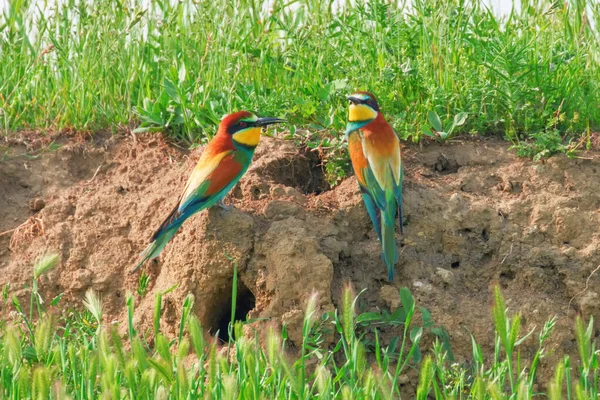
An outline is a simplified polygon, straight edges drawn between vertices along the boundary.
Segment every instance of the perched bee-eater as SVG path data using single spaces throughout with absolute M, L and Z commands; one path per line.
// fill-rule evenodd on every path
M 224 208 L 222 200 L 247 171 L 260 138 L 262 127 L 286 121 L 276 118 L 259 118 L 255 115 L 246 111 L 241 111 L 226 116 L 220 123 L 217 133 L 204 150 L 183 191 L 179 198 L 178 203 L 151 238 L 151 242 L 148 246 L 140 255 L 140 262 L 131 272 L 137 271 L 146 260 L 156 258 L 186 219 L 198 212 L 217 204 Z
M 401 150 L 399 140 L 392 128 L 385 119 L 381 112 L 375 96 L 367 92 L 356 92 L 349 96 L 349 117 L 345 133 L 348 141 L 349 152 L 354 171 L 358 181 L 364 203 L 382 246 L 382 260 L 386 264 L 388 272 L 388 279 L 392 282 L 394 275 L 394 266 L 398 259 L 395 236 L 395 220 L 397 213 L 400 221 L 400 232 L 403 233 L 402 220 L 402 191 L 403 173 L 401 159 Z

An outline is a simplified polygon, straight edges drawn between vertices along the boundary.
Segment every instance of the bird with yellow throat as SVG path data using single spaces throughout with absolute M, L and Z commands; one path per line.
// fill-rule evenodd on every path
M 236 184 L 246 172 L 251 163 L 255 149 L 259 143 L 262 127 L 286 121 L 278 118 L 259 118 L 252 113 L 245 111 L 240 111 L 224 117 L 219 126 L 217 133 L 204 150 L 195 168 L 189 178 L 174 208 L 150 239 L 150 243 L 140 255 L 140 261 L 131 272 L 138 270 L 146 260 L 156 258 L 186 220 L 196 213 L 217 204 L 226 208 L 221 201 Z
M 394 131 L 384 117 L 374 95 L 368 92 L 360 91 L 348 96 L 349 103 L 349 115 L 345 133 L 348 143 L 349 152 L 352 164 L 360 189 L 364 203 L 382 246 L 382 252 L 381 257 L 387 268 L 389 281 L 393 281 L 395 264 L 399 261 L 395 235 L 395 221 L 397 216 L 400 221 L 400 232 L 403 233 L 402 218 L 402 190 L 403 174 L 400 142 Z

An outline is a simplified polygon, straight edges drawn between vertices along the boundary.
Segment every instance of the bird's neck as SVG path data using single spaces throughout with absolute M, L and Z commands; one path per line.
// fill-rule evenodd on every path
M 359 121 L 348 121 L 346 131 L 348 135 L 352 133 L 360 130 L 364 131 L 369 130 L 376 130 L 389 125 L 383 116 L 382 113 L 378 112 L 376 118 L 371 120 Z
M 377 117 L 373 120 L 364 125 L 361 129 L 362 131 L 367 132 L 371 132 L 375 133 L 386 129 L 391 129 L 391 127 L 390 126 L 381 113 L 378 113 Z
M 254 146 L 236 142 L 237 141 L 233 140 L 233 144 L 236 149 L 237 150 L 241 151 L 249 155 L 250 156 L 252 156 L 257 146 Z

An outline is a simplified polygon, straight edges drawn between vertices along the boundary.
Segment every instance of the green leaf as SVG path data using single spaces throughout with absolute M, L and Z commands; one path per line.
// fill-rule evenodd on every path
M 494 291 L 494 303 L 493 310 L 494 322 L 496 330 L 504 346 L 507 351 L 510 346 L 509 341 L 509 335 L 507 319 L 506 310 L 503 297 L 498 286 L 495 286 Z
M 418 363 L 421 361 L 421 357 L 422 357 L 420 346 L 416 345 L 415 345 L 412 352 L 412 356 L 413 362 Z
M 400 289 L 400 296 L 402 305 L 407 311 L 410 310 L 414 310 L 415 304 L 414 298 L 413 297 L 409 289 L 405 287 L 404 287 Z
M 166 290 L 162 292 L 162 294 L 163 296 L 171 292 L 176 289 L 179 285 L 180 284 L 176 284 L 172 286 Z
M 339 91 L 347 89 L 348 85 L 348 84 L 347 80 L 343 79 L 339 80 L 335 80 L 329 83 L 334 91 Z
M 419 307 L 419 308 L 421 312 L 423 324 L 424 327 L 427 328 L 433 325 L 433 320 L 432 322 L 431 314 L 427 309 L 423 307 Z
M 389 346 L 388 346 L 387 350 L 389 353 L 393 353 L 396 351 L 398 344 L 399 340 L 399 336 L 394 336 L 390 342 Z
M 473 335 L 471 335 L 472 352 L 473 356 L 473 360 L 480 365 L 484 364 L 483 363 L 483 356 L 481 348 L 477 343 Z
M 427 127 L 423 125 L 422 127 L 422 131 L 424 135 L 432 137 L 436 137 L 436 135 Z
M 443 130 L 442 123 L 440 119 L 440 118 L 436 112 L 432 110 L 428 112 L 428 119 L 433 128 L 437 131 L 441 131 Z
M 132 131 L 132 133 L 143 133 L 147 132 L 151 130 L 151 127 L 144 127 L 140 126 Z
M 377 58 L 378 66 L 380 70 L 384 69 L 385 65 L 385 59 L 383 53 L 384 52 L 378 51 Z
M 147 361 L 163 378 L 167 383 L 171 383 L 173 381 L 173 377 L 172 368 L 165 362 L 161 360 L 149 359 L 147 359 Z
M 175 84 L 167 77 L 166 78 L 165 76 L 163 85 L 166 92 L 172 100 L 176 102 L 176 103 L 180 103 L 180 100 L 177 88 Z
M 387 320 L 390 324 L 395 325 L 403 324 L 406 321 L 407 311 L 405 308 L 401 307 L 401 308 L 396 309 L 391 315 L 387 317 Z
M 22 354 L 24 359 L 30 362 L 37 362 L 37 354 L 35 348 L 32 346 L 27 346 L 23 348 L 23 350 Z
M 183 83 L 185 81 L 186 75 L 186 70 L 185 63 L 182 62 L 181 66 L 179 70 L 178 75 L 179 83 Z
M 468 117 L 468 114 L 465 112 L 461 112 L 455 115 L 453 125 L 456 126 L 463 126 L 466 121 Z
M 423 332 L 423 328 L 421 327 L 416 326 L 412 328 L 410 332 L 410 338 L 411 342 L 416 343 L 420 340 L 421 337 Z
M 51 306 L 55 306 L 57 305 L 64 294 L 65 293 L 61 293 L 59 294 L 53 298 L 51 302 L 50 301 Z
M 381 314 L 376 312 L 367 312 L 359 315 L 356 319 L 356 323 L 365 323 L 380 322 L 381 320 Z

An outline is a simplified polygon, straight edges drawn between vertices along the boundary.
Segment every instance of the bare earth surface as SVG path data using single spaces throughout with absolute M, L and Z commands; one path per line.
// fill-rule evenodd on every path
M 163 325 L 169 334 L 176 334 L 183 299 L 190 291 L 195 297 L 195 311 L 209 332 L 225 328 L 229 319 L 233 265 L 225 253 L 236 259 L 241 282 L 239 316 L 264 319 L 252 325 L 263 333 L 265 325 L 287 323 L 290 340 L 300 343 L 304 304 L 314 290 L 319 292 L 320 311 L 331 311 L 340 301 L 343 286 L 350 281 L 357 290 L 365 288 L 363 311 L 398 308 L 398 287 L 409 287 L 422 307 L 429 309 L 435 322 L 448 329 L 457 361 L 466 361 L 471 350 L 470 334 L 491 354 L 494 337 L 491 316 L 492 288 L 499 283 L 512 313 L 519 312 L 524 316 L 524 332 L 539 327 L 553 314 L 559 318 L 549 346 L 551 351 L 542 364 L 542 374 L 564 354 L 577 355 L 572 327 L 575 314 L 600 315 L 599 274 L 591 276 L 586 290 L 586 279 L 600 263 L 598 248 L 600 237 L 600 159 L 597 153 L 585 154 L 589 159 L 568 159 L 560 155 L 539 163 L 516 158 L 505 142 L 494 140 L 464 141 L 405 148 L 405 235 L 398 237 L 401 254 L 394 283 L 389 283 L 379 255 L 380 247 L 365 210 L 353 177 L 331 190 L 326 186 L 316 153 L 302 153 L 290 142 L 264 137 L 258 148 L 252 168 L 226 200 L 236 207 L 230 211 L 215 208 L 190 218 L 157 260 L 143 266 L 150 276 L 150 291 L 142 298 L 136 295 L 139 332 L 151 327 L 155 294 L 177 284 L 177 288 L 164 297 Z M 63 304 L 79 305 L 88 287 L 98 291 L 104 300 L 107 323 L 118 319 L 124 327 L 126 292 L 136 292 L 139 274 L 128 274 L 156 227 L 171 210 L 202 149 L 187 153 L 165 143 L 158 134 L 148 136 L 67 140 L 55 151 L 29 151 L 22 141 L 3 145 L 0 163 L 0 233 L 22 226 L 0 236 L 0 286 L 10 282 L 13 293 L 26 295 L 22 285 L 31 280 L 33 262 L 41 253 L 60 253 L 60 265 L 43 279 L 42 288 L 49 297 L 64 291 Z M 531 357 L 537 343 L 537 333 L 524 343 L 522 357 Z M 400 333 L 399 328 L 385 328 L 384 341 Z

